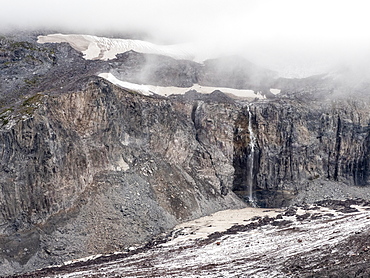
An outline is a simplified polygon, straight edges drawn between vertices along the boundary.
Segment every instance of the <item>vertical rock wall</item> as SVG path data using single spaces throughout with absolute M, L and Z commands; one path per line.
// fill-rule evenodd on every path
M 308 185 L 313 185 L 318 181 L 333 181 L 355 186 L 365 186 L 369 184 L 369 125 L 370 121 L 369 104 L 364 100 L 341 100 L 322 102 L 303 103 L 298 100 L 283 99 L 272 101 L 251 104 L 253 130 L 257 135 L 258 146 L 256 152 L 253 182 L 256 192 L 259 205 L 264 206 L 276 206 L 287 205 L 291 199 Z M 247 107 L 240 114 L 235 126 L 235 152 L 234 163 L 235 171 L 234 188 L 236 192 L 246 190 L 245 179 L 248 171 L 247 160 L 250 153 L 248 127 L 248 118 Z

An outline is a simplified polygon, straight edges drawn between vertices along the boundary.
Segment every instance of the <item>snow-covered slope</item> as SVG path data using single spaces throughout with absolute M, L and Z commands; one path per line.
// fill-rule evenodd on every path
M 199 60 L 200 57 L 194 55 L 195 51 L 190 44 L 174 45 L 157 45 L 146 41 L 126 39 L 114 39 L 89 35 L 69 34 L 50 34 L 45 36 L 38 36 L 38 43 L 68 43 L 76 50 L 82 53 L 84 58 L 88 60 L 106 60 L 115 59 L 117 54 L 133 51 L 141 53 L 161 55 L 170 57 L 175 59 L 192 60 Z M 265 98 L 260 92 L 244 89 L 237 89 L 221 87 L 203 86 L 195 84 L 191 87 L 184 88 L 180 87 L 166 86 L 168 87 L 149 85 L 140 85 L 118 79 L 110 73 L 103 73 L 98 74 L 104 78 L 114 84 L 121 87 L 136 91 L 144 95 L 149 95 L 156 94 L 166 96 L 177 94 L 184 94 L 190 90 L 194 90 L 200 93 L 209 94 L 216 90 L 220 90 L 231 97 L 252 100 Z M 271 90 L 274 95 L 281 91 Z
M 146 85 L 141 85 L 128 82 L 122 81 L 116 78 L 113 74 L 109 73 L 100 73 L 99 76 L 120 87 L 136 91 L 144 95 L 152 95 L 153 93 L 164 96 L 175 95 L 181 95 L 191 90 L 197 91 L 198 93 L 209 94 L 215 91 L 215 90 L 219 90 L 233 98 L 245 99 L 249 99 L 253 100 L 257 98 L 260 99 L 266 98 L 258 92 L 254 92 L 253 90 L 240 90 L 231 88 L 219 87 L 202 86 L 198 84 L 195 84 L 191 87 L 186 87 L 188 88 L 170 86 L 166 87 L 162 86 Z
M 370 226 L 369 205 L 358 204 L 354 201 L 333 201 L 327 200 L 318 205 L 291 207 L 285 210 L 270 210 L 251 208 L 224 211 L 177 226 L 165 243 L 133 249 L 126 253 L 107 256 L 100 256 L 95 262 L 93 257 L 66 263 L 63 267 L 50 268 L 33 273 L 34 277 L 76 277 L 192 277 L 258 277 L 262 278 L 305 277 L 352 277 L 368 277 L 368 262 L 370 250 L 368 232 Z
M 141 53 L 163 55 L 178 59 L 182 59 L 193 60 L 195 57 L 191 50 L 191 46 L 186 44 L 172 45 L 157 45 L 146 41 L 126 39 L 114 39 L 89 35 L 76 35 L 54 34 L 50 34 L 50 35 L 38 37 L 38 43 L 60 43 L 65 42 L 70 44 L 75 49 L 83 53 L 85 59 L 92 60 L 107 60 L 116 58 L 116 55 L 122 53 L 132 50 Z

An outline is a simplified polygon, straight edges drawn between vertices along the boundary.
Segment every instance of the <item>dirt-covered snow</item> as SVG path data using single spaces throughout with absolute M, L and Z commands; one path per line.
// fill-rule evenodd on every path
M 159 240 L 138 249 L 125 253 L 102 257 L 94 261 L 82 262 L 61 267 L 51 268 L 21 277 L 166 277 L 344 277 L 369 277 L 368 263 L 370 259 L 370 210 L 369 203 L 354 200 L 340 201 L 327 200 L 311 206 L 293 207 L 283 210 L 267 210 L 252 208 L 221 212 L 177 226 L 164 241 Z

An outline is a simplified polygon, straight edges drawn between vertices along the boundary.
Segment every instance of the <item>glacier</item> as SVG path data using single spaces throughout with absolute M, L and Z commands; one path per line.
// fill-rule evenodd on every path
M 133 51 L 141 53 L 150 54 L 163 55 L 178 59 L 195 60 L 195 55 L 191 45 L 191 44 L 158 45 L 147 41 L 128 39 L 115 39 L 90 35 L 72 34 L 51 34 L 44 36 L 38 36 L 38 43 L 68 43 L 71 47 L 80 52 L 83 53 L 85 59 L 90 60 L 108 60 L 115 59 L 117 54 L 123 53 L 129 51 Z

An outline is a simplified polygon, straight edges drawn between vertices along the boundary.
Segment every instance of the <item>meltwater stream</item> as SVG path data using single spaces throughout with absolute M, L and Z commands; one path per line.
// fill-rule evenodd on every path
M 248 186 L 249 194 L 248 199 L 250 204 L 255 207 L 256 205 L 253 195 L 253 179 L 254 159 L 254 155 L 256 144 L 256 139 L 252 126 L 252 114 L 250 110 L 250 105 L 247 106 L 249 122 L 248 123 L 248 128 L 250 140 L 249 145 L 250 149 L 250 153 L 248 157 L 249 165 Z

